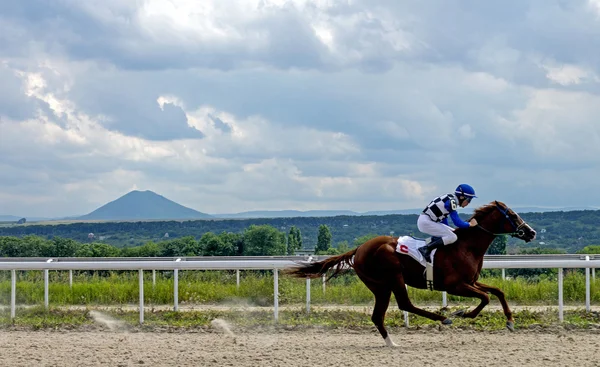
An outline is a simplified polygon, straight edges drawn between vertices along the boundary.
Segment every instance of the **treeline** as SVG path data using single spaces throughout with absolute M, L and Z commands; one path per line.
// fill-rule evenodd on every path
M 28 235 L 23 237 L 7 236 L 0 237 L 0 257 L 166 257 L 189 256 L 270 256 L 293 255 L 302 247 L 301 233 L 299 229 L 292 226 L 287 234 L 267 225 L 252 225 L 242 233 L 223 232 L 219 234 L 209 232 L 205 233 L 197 240 L 192 236 L 185 236 L 173 239 L 156 242 L 150 241 L 140 246 L 126 247 L 121 248 L 101 242 L 88 242 L 82 243 L 69 238 L 56 237 L 49 239 L 34 235 Z M 321 239 L 318 244 L 318 254 L 333 254 L 349 250 L 350 246 L 346 243 L 340 243 L 335 247 L 331 247 L 331 235 L 328 227 L 320 226 L 319 230 Z M 357 241 L 364 241 L 368 238 L 362 238 Z
M 119 247 L 127 247 L 141 245 L 149 241 L 161 241 L 168 239 L 190 236 L 198 239 L 206 232 L 218 233 L 227 232 L 240 234 L 245 232 L 248 227 L 267 225 L 286 233 L 293 227 L 298 228 L 301 232 L 303 248 L 312 248 L 316 247 L 319 228 L 322 224 L 328 227 L 334 244 L 342 242 L 352 243 L 357 239 L 365 235 L 388 234 L 394 230 L 395 235 L 400 234 L 414 234 L 418 233 L 416 226 L 417 215 L 405 216 L 371 216 L 359 217 L 351 216 L 278 218 L 215 220 L 164 221 L 115 222 L 56 224 L 47 224 L 41 225 L 31 224 L 0 227 L 0 236 L 18 236 L 35 235 L 50 239 L 54 237 L 70 238 L 80 242 L 100 241 Z M 89 233 L 93 233 L 93 239 L 88 238 Z
M 378 235 L 412 235 L 416 237 L 425 237 L 416 227 L 417 215 L 390 215 L 376 216 L 363 216 L 308 217 L 216 220 L 112 222 L 59 224 L 55 225 L 13 225 L 0 227 L 0 236 L 12 236 L 19 237 L 34 235 L 47 239 L 57 237 L 70 239 L 84 243 L 102 242 L 119 248 L 140 246 L 150 242 L 160 242 L 171 239 L 191 237 L 198 241 L 206 233 L 229 233 L 242 235 L 253 226 L 269 226 L 287 234 L 293 226 L 301 231 L 302 248 L 311 249 L 317 247 L 319 227 L 323 225 L 329 228 L 333 247 L 340 243 L 352 244 L 362 237 Z M 508 253 L 518 253 L 522 250 L 536 248 L 554 249 L 561 252 L 574 253 L 589 245 L 600 244 L 600 211 L 589 211 L 578 211 L 534 213 L 524 213 L 520 215 L 538 232 L 538 238 L 528 244 L 513 238 L 508 239 L 507 247 Z M 467 219 L 469 215 L 461 214 L 462 219 Z

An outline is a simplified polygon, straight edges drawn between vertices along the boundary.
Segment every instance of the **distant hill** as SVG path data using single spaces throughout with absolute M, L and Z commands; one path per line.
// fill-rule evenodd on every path
M 190 219 L 198 219 L 213 218 L 209 215 L 181 205 L 151 191 L 139 191 L 135 190 L 130 192 L 119 198 L 106 204 L 90 213 L 76 218 L 78 220 L 145 220 Z
M 26 218 L 27 221 L 35 221 L 46 220 L 49 218 L 39 217 L 22 217 L 11 215 L 0 215 L 0 222 L 15 222 L 19 221 L 22 218 Z
M 292 210 L 254 211 L 250 211 L 228 214 L 212 214 L 212 216 L 216 218 L 237 219 L 266 218 L 283 218 L 306 217 L 323 217 L 346 216 L 363 216 L 380 215 L 403 214 L 417 214 L 422 211 L 418 209 L 408 209 L 404 210 L 377 211 L 361 212 L 357 212 L 349 210 L 310 210 L 306 211 Z

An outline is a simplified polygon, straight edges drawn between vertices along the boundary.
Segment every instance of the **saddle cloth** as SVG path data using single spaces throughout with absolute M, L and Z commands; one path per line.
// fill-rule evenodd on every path
M 403 236 L 398 238 L 398 244 L 397 242 L 396 250 L 398 253 L 410 256 L 420 263 L 422 266 L 426 267 L 426 263 L 425 259 L 422 255 L 418 250 L 419 247 L 425 246 L 426 242 L 422 239 L 418 239 L 411 236 Z M 431 253 L 432 266 L 434 260 L 434 256 L 437 249 L 434 249 Z

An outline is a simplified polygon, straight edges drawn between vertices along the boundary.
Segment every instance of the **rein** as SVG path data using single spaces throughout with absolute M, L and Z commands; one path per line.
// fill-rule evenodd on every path
M 525 222 L 521 223 L 518 227 L 510 217 L 507 211 L 499 207 L 496 202 L 496 204 L 495 208 L 499 210 L 504 216 L 507 221 L 511 224 L 515 231 L 514 232 L 500 233 L 495 233 L 486 229 L 478 223 L 476 227 L 496 237 L 496 236 L 503 235 L 509 235 L 513 237 L 520 237 L 524 235 L 525 234 L 522 228 L 525 224 Z

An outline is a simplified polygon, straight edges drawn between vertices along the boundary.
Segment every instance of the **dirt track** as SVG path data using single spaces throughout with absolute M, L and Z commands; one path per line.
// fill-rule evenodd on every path
M 179 332 L 69 331 L 40 332 L 8 331 L 0 332 L 0 365 L 7 366 L 160 366 L 342 366 L 457 366 L 600 366 L 600 336 L 598 331 L 572 331 L 560 330 L 553 332 L 518 331 L 514 333 L 506 331 L 493 333 L 453 329 L 395 330 L 391 337 L 401 347 L 393 349 L 384 346 L 384 342 L 375 331 L 329 330 L 260 331 L 256 333 L 242 332 L 231 335 L 222 329 L 214 332 Z

